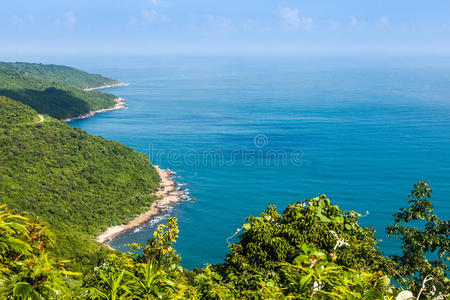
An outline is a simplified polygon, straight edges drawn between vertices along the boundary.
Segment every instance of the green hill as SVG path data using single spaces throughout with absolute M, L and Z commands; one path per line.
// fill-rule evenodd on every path
M 60 256 L 68 257 L 94 249 L 98 244 L 94 242 L 94 237 L 104 229 L 112 225 L 117 225 L 132 219 L 138 214 L 148 209 L 155 197 L 150 194 L 159 187 L 159 176 L 151 164 L 147 156 L 121 144 L 96 137 L 48 116 L 41 122 L 37 112 L 23 104 L 0 96 L 0 199 L 10 207 L 22 213 L 38 216 L 50 224 L 50 228 L 55 232 L 58 247 L 56 251 Z
M 47 114 L 55 118 L 62 119 L 79 116 L 90 112 L 90 111 L 114 107 L 116 95 L 96 91 L 90 92 L 86 92 L 79 88 L 92 79 L 92 83 L 88 86 L 94 86 L 108 82 L 117 82 L 114 80 L 97 75 L 88 74 L 72 68 L 61 66 L 33 64 L 19 63 L 0 63 L 0 96 L 4 96 L 21 102 L 31 107 L 40 113 Z
M 43 64 L 16 62 L 10 63 L 2 62 L 0 66 L 6 68 L 16 71 L 22 75 L 30 76 L 38 79 L 43 80 L 60 85 L 64 85 L 80 89 L 90 88 L 119 83 L 119 81 L 96 74 L 91 74 L 68 66 L 49 64 L 50 65 Z
M 441 219 L 435 214 L 431 198 L 432 191 L 427 181 L 419 181 L 409 195 L 409 207 L 401 209 L 393 215 L 395 221 L 385 229 L 387 233 L 401 241 L 401 255 L 387 257 L 380 251 L 374 228 L 359 226 L 360 213 L 343 211 L 324 195 L 289 205 L 281 214 L 273 204 L 257 216 L 250 216 L 235 233 L 236 237 L 223 263 L 189 271 L 182 267 L 180 256 L 173 247 L 179 232 L 176 218 L 169 218 L 168 224 L 160 224 L 146 245 L 133 244 L 129 253 L 107 250 L 95 241 L 95 236 L 108 227 L 126 222 L 148 209 L 155 198 L 154 194 L 161 180 L 147 156 L 121 144 L 91 135 L 43 113 L 47 110 L 54 115 L 72 113 L 84 105 L 99 105 L 95 96 L 104 97 L 109 94 L 84 93 L 80 89 L 41 79 L 32 74 L 0 65 L 0 88 L 5 93 L 10 93 L 22 102 L 39 107 L 39 112 L 22 103 L 0 95 L 0 299 L 393 299 L 401 292 L 415 299 L 449 299 L 450 285 L 448 274 L 450 221 Z M 72 259 L 68 266 L 63 258 Z

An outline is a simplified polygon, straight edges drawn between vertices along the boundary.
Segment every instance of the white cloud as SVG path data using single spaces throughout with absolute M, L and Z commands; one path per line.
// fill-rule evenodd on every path
M 26 17 L 20 17 L 15 15 L 11 17 L 12 23 L 16 25 L 28 24 L 29 23 L 34 23 L 36 22 L 36 18 L 34 16 L 30 15 Z
M 141 12 L 141 20 L 142 24 L 161 24 L 170 22 L 170 18 L 164 15 L 159 13 L 155 10 L 145 10 Z
M 349 25 L 355 27 L 359 25 L 360 25 L 360 21 L 354 16 L 351 16 L 350 18 Z
M 153 9 L 151 10 L 142 10 L 139 16 L 134 16 L 130 18 L 129 23 L 132 25 L 140 25 L 159 24 L 163 24 L 168 23 L 170 22 L 170 18 L 168 16 L 161 14 L 157 11 Z
M 280 8 L 280 13 L 282 21 L 284 24 L 295 28 L 299 27 L 300 23 L 299 11 L 297 8 L 293 9 L 286 7 L 282 7 L 284 8 Z
M 379 28 L 389 28 L 390 26 L 390 22 L 389 18 L 385 17 L 381 17 L 378 21 L 376 25 Z
M 351 16 L 348 22 L 348 25 L 353 28 L 358 29 L 367 29 L 367 22 L 363 19 L 359 18 L 355 16 Z
M 236 28 L 236 26 L 231 19 L 224 17 L 220 16 L 208 15 L 207 18 L 207 22 L 208 26 L 214 27 L 214 28 L 228 31 L 237 29 Z
M 300 17 L 298 8 L 294 8 L 282 7 L 279 11 L 281 18 L 281 23 L 288 28 L 299 29 L 307 31 L 311 30 L 315 27 L 315 23 L 311 17 Z
M 23 19 L 20 17 L 14 15 L 14 16 L 11 17 L 12 22 L 16 25 L 24 24 L 23 23 Z
M 310 17 L 302 17 L 300 21 L 300 28 L 304 30 L 312 30 L 315 26 L 315 24 L 312 18 Z

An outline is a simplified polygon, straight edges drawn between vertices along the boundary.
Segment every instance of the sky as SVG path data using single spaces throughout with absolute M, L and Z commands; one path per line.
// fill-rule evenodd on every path
M 229 0 L 225 1 L 209 0 L 64 0 L 3 0 L 0 9 L 0 53 L 59 53 L 63 54 L 96 53 L 150 54 L 155 53 L 241 53 L 288 52 L 403 51 L 450 52 L 450 0 L 312 0 L 308 1 L 280 0 Z

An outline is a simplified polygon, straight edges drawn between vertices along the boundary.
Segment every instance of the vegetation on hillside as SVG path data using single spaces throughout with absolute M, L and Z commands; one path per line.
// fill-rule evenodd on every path
M 0 208 L 0 293 L 1 299 L 55 299 L 63 295 L 69 296 L 70 292 L 66 284 L 66 276 L 71 275 L 78 275 L 64 270 L 64 261 L 56 261 L 50 257 L 45 249 L 53 242 L 50 236 L 47 234 L 45 226 L 39 221 L 30 221 L 22 216 L 12 214 L 3 204 Z
M 54 233 L 58 246 L 54 250 L 62 257 L 72 257 L 99 247 L 94 240 L 95 235 L 111 225 L 117 225 L 130 220 L 140 213 L 148 209 L 155 196 L 150 195 L 159 187 L 159 176 L 151 164 L 147 156 L 121 144 L 90 135 L 78 128 L 74 128 L 62 122 L 45 115 L 45 121 L 39 124 L 37 112 L 22 104 L 0 96 L 0 198 L 10 209 L 40 217 L 47 222 Z
M 90 135 L 44 113 L 62 118 L 100 104 L 99 99 L 109 100 L 108 94 L 83 92 L 79 89 L 84 75 L 59 66 L 14 64 L 0 66 L 0 94 L 7 94 L 39 110 L 0 95 L 0 198 L 2 202 L 0 209 L 0 299 L 393 299 L 403 290 L 409 290 L 414 299 L 449 299 L 448 265 L 450 249 L 450 221 L 441 219 L 434 211 L 431 199 L 431 190 L 427 182 L 418 182 L 411 193 L 410 206 L 394 213 L 394 223 L 385 229 L 390 236 L 400 239 L 403 254 L 389 257 L 380 252 L 374 229 L 359 226 L 359 213 L 341 210 L 324 195 L 290 205 L 281 213 L 272 205 L 258 216 L 250 216 L 239 230 L 238 242 L 232 244 L 224 263 L 188 271 L 182 267 L 182 261 L 173 246 L 178 236 L 177 220 L 171 217 L 167 224 L 160 225 L 146 245 L 133 244 L 128 254 L 106 249 L 95 241 L 95 236 L 107 227 L 125 222 L 149 208 L 160 180 L 148 157 L 121 144 Z M 67 78 L 51 79 L 66 74 Z
M 180 266 L 180 257 L 172 247 L 178 236 L 176 218 L 170 218 L 168 224 L 159 226 L 153 237 L 144 247 L 142 256 L 134 253 L 141 245 L 133 244 L 130 253 L 113 253 L 101 260 L 97 267 L 89 269 L 82 275 L 65 271 L 63 263 L 48 259 L 45 247 L 47 238 L 39 222 L 32 222 L 17 216 L 11 216 L 6 209 L 0 212 L 0 254 L 3 258 L 0 263 L 0 297 L 26 299 L 35 295 L 50 299 L 68 298 L 91 299 L 394 299 L 402 290 L 409 289 L 411 293 L 404 291 L 415 299 L 425 299 L 438 296 L 442 299 L 448 299 L 450 281 L 447 277 L 447 266 L 441 262 L 449 257 L 449 221 L 438 221 L 440 230 L 427 232 L 424 237 L 428 240 L 442 241 L 426 255 L 430 259 L 436 251 L 441 254 L 437 260 L 428 261 L 425 256 L 409 262 L 407 250 L 400 259 L 385 257 L 377 248 L 373 229 L 358 226 L 358 213 L 342 211 L 323 196 L 289 205 L 281 215 L 273 205 L 257 217 L 249 217 L 243 225 L 239 242 L 230 246 L 231 253 L 223 264 L 187 271 Z M 422 206 L 427 184 L 419 181 L 412 193 L 415 197 L 410 208 L 402 209 L 395 217 L 412 212 L 426 218 L 432 205 Z M 411 249 L 422 243 L 422 236 L 402 236 L 404 249 Z M 312 230 L 302 230 L 305 225 L 311 226 Z M 433 264 L 433 269 L 422 268 Z M 418 286 L 412 282 L 423 283 Z
M 22 75 L 29 76 L 37 79 L 42 80 L 59 85 L 63 85 L 81 89 L 90 88 L 120 83 L 118 82 L 120 81 L 96 74 L 92 74 L 70 67 L 61 65 L 49 64 L 26 63 L 22 62 L 14 62 L 8 63 L 4 62 L 0 62 L 0 68 L 4 68 L 16 71 Z
M 114 100 L 116 96 L 106 93 L 96 91 L 86 92 L 79 88 L 79 80 L 89 80 L 90 77 L 81 77 L 78 70 L 59 66 L 53 66 L 34 64 L 12 64 L 0 63 L 0 96 L 5 96 L 28 105 L 40 113 L 47 114 L 55 118 L 62 119 L 79 116 L 100 109 L 113 107 L 116 103 Z M 57 79 L 58 72 L 51 72 L 47 70 L 53 68 L 67 74 L 61 79 Z M 97 79 L 95 82 L 104 79 Z M 34 71 L 24 71 L 29 69 Z

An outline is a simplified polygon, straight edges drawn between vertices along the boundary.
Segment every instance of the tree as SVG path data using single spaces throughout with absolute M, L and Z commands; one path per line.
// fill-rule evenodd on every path
M 167 225 L 163 224 L 158 225 L 156 230 L 153 234 L 153 239 L 150 240 L 147 245 L 144 249 L 144 253 L 142 257 L 143 261 L 151 261 L 158 264 L 163 265 L 170 266 L 174 264 L 178 264 L 181 260 L 181 257 L 178 255 L 173 247 L 173 243 L 175 243 L 178 237 L 179 230 L 177 224 L 177 218 L 171 217 L 173 218 L 169 218 Z
M 313 295 L 314 284 L 323 283 L 323 293 L 341 288 L 342 292 L 347 291 L 349 295 L 358 291 L 361 295 L 366 290 L 357 274 L 369 279 L 367 286 L 373 286 L 372 292 L 384 293 L 384 286 L 377 283 L 385 274 L 389 274 L 393 262 L 382 254 L 377 248 L 377 241 L 374 229 L 358 226 L 359 214 L 352 211 L 346 212 L 333 205 L 324 194 L 319 197 L 289 205 L 282 215 L 277 212 L 275 206 L 269 206 L 265 212 L 256 217 L 249 217 L 243 227 L 243 233 L 239 236 L 240 242 L 230 246 L 230 253 L 225 264 L 216 268 L 226 275 L 227 280 L 234 283 L 241 289 L 259 290 L 261 285 L 271 283 L 281 287 L 286 294 L 305 297 Z
M 433 205 L 430 200 L 432 191 L 427 181 L 419 181 L 414 187 L 409 197 L 412 199 L 407 202 L 411 204 L 409 208 L 401 208 L 398 212 L 393 215 L 395 219 L 394 223 L 386 228 L 387 234 L 401 239 L 403 252 L 403 256 L 393 256 L 393 259 L 398 263 L 400 267 L 396 277 L 410 285 L 410 289 L 417 294 L 422 290 L 422 295 L 430 295 L 438 293 L 450 293 L 450 281 L 447 277 L 448 267 L 444 261 L 449 261 L 450 241 L 449 237 L 450 227 L 450 221 L 441 220 L 434 212 Z M 409 224 L 414 226 L 405 226 Z

